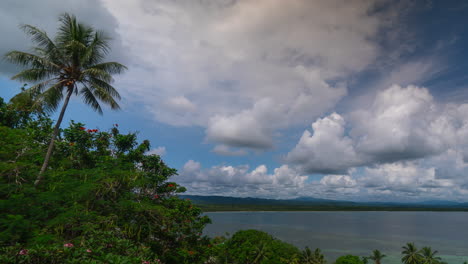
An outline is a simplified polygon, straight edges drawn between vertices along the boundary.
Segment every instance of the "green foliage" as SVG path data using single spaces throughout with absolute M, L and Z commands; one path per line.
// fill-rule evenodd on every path
M 350 255 L 346 255 L 338 258 L 335 262 L 335 264 L 363 264 L 363 262 L 359 256 Z
M 44 182 L 38 189 L 33 186 L 47 142 L 43 134 L 50 130 L 50 121 L 44 122 L 34 119 L 19 128 L 15 126 L 0 126 L 0 211 L 0 263 L 141 263 L 146 260 L 156 264 L 158 259 L 164 263 L 200 263 L 207 257 L 209 238 L 202 236 L 202 230 L 209 221 L 190 201 L 181 199 L 176 195 L 186 190 L 168 179 L 176 174 L 176 170 L 168 167 L 158 155 L 144 155 L 150 146 L 148 140 L 138 144 L 136 133 L 121 134 L 116 125 L 109 131 L 100 131 L 84 128 L 84 124 L 73 122 L 61 133 Z
M 375 249 L 377 250 L 373 250 L 372 255 L 367 258 L 373 260 L 375 264 L 381 264 L 382 259 L 386 257 L 386 255 L 382 254 L 379 250 Z
M 421 263 L 422 257 L 422 256 L 416 247 L 414 243 L 407 243 L 406 245 L 402 247 L 403 251 L 402 252 L 403 257 L 401 259 L 404 264 L 417 264 Z
M 420 251 L 421 257 L 422 255 L 421 262 L 424 264 L 437 264 L 441 262 L 441 258 L 436 256 L 436 253 L 437 255 L 438 251 L 432 251 L 431 247 L 423 247 Z
M 276 239 L 264 232 L 256 230 L 245 230 L 236 232 L 230 239 L 216 247 L 216 253 L 220 263 L 269 263 L 285 263 L 286 258 L 290 260 L 300 257 L 300 251 L 294 246 Z
M 318 247 L 313 253 L 307 246 L 304 251 L 302 251 L 301 259 L 301 263 L 308 264 L 325 264 L 326 262 L 324 255 L 322 254 L 320 249 Z
M 42 110 L 43 109 L 33 107 L 34 101 L 37 97 L 37 95 L 29 93 L 25 90 L 26 84 L 21 88 L 21 92 L 12 98 L 10 102 L 6 103 L 3 98 L 0 98 L 0 125 L 15 128 L 24 128 L 28 126 L 34 125 L 37 121 L 46 121 L 50 122 Z

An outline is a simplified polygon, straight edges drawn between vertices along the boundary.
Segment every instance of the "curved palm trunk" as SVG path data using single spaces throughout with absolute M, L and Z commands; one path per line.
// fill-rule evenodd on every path
M 59 132 L 59 129 L 65 112 L 71 96 L 73 92 L 73 87 L 69 87 L 69 90 L 63 105 L 58 119 L 54 128 L 51 140 L 42 166 L 38 176 L 34 184 L 37 187 L 40 183 L 42 180 L 44 176 L 43 175 L 44 172 L 47 168 L 53 151 L 55 140 Z

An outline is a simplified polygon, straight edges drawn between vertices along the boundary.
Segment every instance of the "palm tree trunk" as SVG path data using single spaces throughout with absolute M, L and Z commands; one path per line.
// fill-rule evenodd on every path
M 47 168 L 53 151 L 55 140 L 59 132 L 59 129 L 65 112 L 71 96 L 73 92 L 73 87 L 69 87 L 69 90 L 63 105 L 58 119 L 54 128 L 51 140 L 42 166 L 38 176 L 34 184 L 36 188 L 39 185 L 42 180 L 44 176 L 43 175 L 44 172 Z

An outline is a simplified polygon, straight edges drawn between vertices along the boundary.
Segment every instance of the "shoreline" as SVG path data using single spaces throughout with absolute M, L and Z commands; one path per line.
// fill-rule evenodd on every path
M 468 212 L 468 208 L 397 208 L 390 207 L 374 208 L 342 208 L 344 207 L 336 208 L 301 208 L 293 207 L 287 208 L 283 207 L 277 208 L 267 208 L 259 206 L 256 208 L 249 208 L 244 206 L 234 207 L 197 205 L 203 212 Z
M 423 211 L 425 210 L 223 210 L 211 211 L 201 210 L 205 213 L 236 213 L 236 212 L 240 213 L 259 212 L 263 213 L 280 212 L 290 212 L 294 213 L 305 212 L 418 212 L 437 213 L 441 213 L 445 212 L 450 213 L 468 213 L 468 210 L 453 210 L 445 211 L 429 210 Z

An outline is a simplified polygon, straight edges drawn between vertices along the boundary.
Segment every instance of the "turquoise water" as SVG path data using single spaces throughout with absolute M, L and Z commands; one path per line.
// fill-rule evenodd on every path
M 429 246 L 438 251 L 443 260 L 451 264 L 461 264 L 468 259 L 468 212 L 463 212 L 215 212 L 206 214 L 211 218 L 213 223 L 207 226 L 204 233 L 210 236 L 225 235 L 226 232 L 232 233 L 242 229 L 256 229 L 265 231 L 282 240 L 293 244 L 299 247 L 321 248 L 330 263 L 340 255 L 349 254 L 364 256 L 370 255 L 372 250 L 378 249 L 388 256 L 384 259 L 383 264 L 400 263 L 400 257 L 401 247 L 408 242 L 414 242 L 418 248 Z

